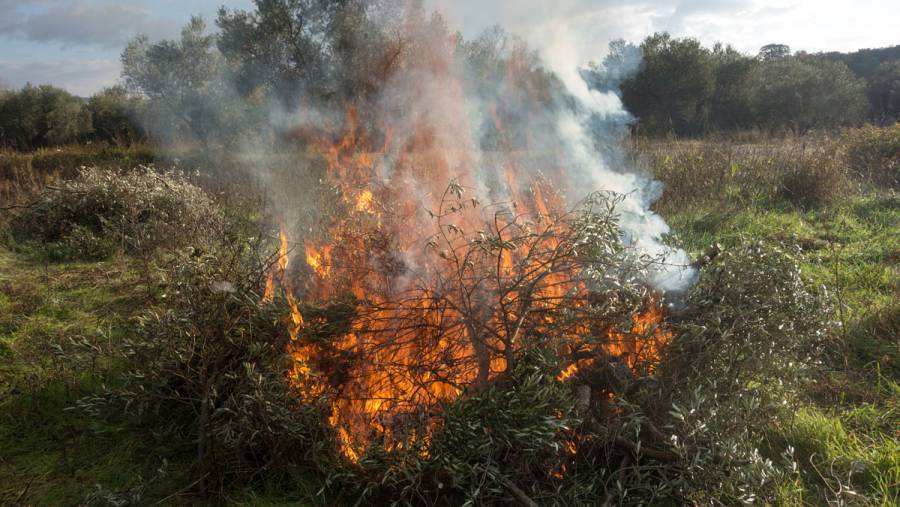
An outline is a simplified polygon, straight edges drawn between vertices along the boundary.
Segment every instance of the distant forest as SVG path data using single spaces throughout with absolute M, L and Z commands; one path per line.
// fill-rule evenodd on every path
M 756 130 L 772 133 L 796 133 L 870 123 L 884 125 L 900 120 L 900 45 L 881 49 L 865 49 L 850 53 L 818 53 L 794 52 L 784 44 L 769 44 L 752 56 L 718 43 L 708 48 L 695 38 L 675 38 L 666 33 L 656 33 L 637 45 L 614 40 L 607 58 L 582 70 L 582 74 L 593 88 L 620 94 L 628 111 L 635 116 L 635 130 L 644 135 L 703 136 L 711 133 Z M 0 147 L 25 150 L 88 142 L 126 144 L 147 141 L 154 133 L 154 125 L 180 123 L 179 136 L 205 141 L 210 124 L 207 98 L 197 96 L 189 106 L 171 100 L 186 90 L 170 89 L 173 83 L 190 83 L 190 96 L 202 90 L 220 90 L 218 64 L 234 52 L 227 28 L 221 36 L 205 35 L 203 21 L 195 20 L 184 29 L 181 41 L 166 41 L 153 45 L 138 37 L 123 54 L 125 85 L 112 86 L 88 98 L 80 98 L 52 85 L 28 86 L 18 90 L 0 90 Z M 149 69 L 188 69 L 191 76 L 153 75 Z M 171 111 L 167 117 L 160 116 L 163 110 Z
M 611 52 L 600 65 L 594 65 L 582 74 L 596 89 L 618 88 L 626 107 L 637 119 L 637 127 L 642 133 L 653 135 L 697 136 L 715 132 L 754 130 L 801 133 L 814 129 L 830 129 L 869 122 L 880 125 L 892 124 L 900 118 L 900 46 L 880 49 L 866 49 L 850 53 L 820 53 L 792 52 L 790 47 L 780 44 L 770 44 L 762 47 L 757 55 L 748 55 L 720 44 L 705 48 L 697 39 L 672 37 L 664 32 L 646 38 L 639 47 L 617 41 L 611 43 Z M 623 81 L 610 79 L 610 75 L 631 75 Z

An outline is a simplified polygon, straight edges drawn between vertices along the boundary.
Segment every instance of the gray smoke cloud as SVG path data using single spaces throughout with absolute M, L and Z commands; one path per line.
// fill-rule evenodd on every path
M 639 67 L 640 54 L 633 50 L 590 69 L 590 75 L 606 85 L 591 87 L 584 78 L 588 62 L 578 36 L 561 24 L 538 35 L 523 36 L 528 44 L 493 27 L 473 41 L 460 41 L 440 22 L 414 7 L 400 15 L 377 20 L 378 29 L 403 41 L 401 64 L 378 85 L 377 92 L 357 105 L 362 137 L 368 135 L 367 144 L 353 147 L 353 152 L 378 151 L 383 133 L 385 149 L 363 175 L 353 173 L 359 168 L 337 167 L 344 199 L 353 199 L 367 189 L 383 189 L 403 202 L 385 203 L 396 209 L 406 209 L 398 231 L 402 237 L 408 230 L 432 231 L 441 196 L 453 180 L 467 187 L 482 204 L 508 203 L 514 209 L 516 201 L 533 192 L 536 182 L 547 181 L 562 191 L 571 207 L 593 192 L 604 191 L 624 196 L 617 209 L 625 242 L 636 254 L 654 259 L 647 281 L 662 291 L 682 291 L 695 277 L 685 252 L 665 246 L 664 238 L 670 228 L 650 207 L 661 191 L 660 184 L 629 165 L 622 145 L 631 119 L 616 92 L 618 82 Z M 287 160 L 271 148 L 271 137 L 239 135 L 245 165 L 269 187 L 271 198 L 301 234 L 316 234 L 316 193 L 325 187 L 313 156 Z M 316 88 L 310 83 L 297 83 L 296 100 L 272 99 L 261 105 L 269 131 L 281 138 L 300 135 L 308 139 L 336 138 L 350 126 L 344 101 L 317 100 L 308 90 Z M 410 272 L 427 272 L 426 262 L 420 262 L 423 241 L 398 241 Z M 351 60 L 350 76 L 336 72 L 338 84 L 352 88 L 360 60 Z M 253 122 L 231 121 L 222 124 L 247 124 Z M 224 103 L 222 110 L 235 110 Z
M 638 48 L 628 46 L 620 53 L 621 61 L 606 59 L 605 65 L 593 66 L 593 77 L 604 82 L 603 90 L 589 85 L 585 78 L 585 66 L 604 52 L 587 43 L 597 37 L 596 33 L 587 34 L 563 14 L 567 12 L 577 13 L 586 9 L 582 2 L 564 2 L 551 6 L 545 3 L 526 0 L 489 5 L 497 11 L 487 15 L 508 19 L 519 19 L 519 25 L 538 29 L 520 34 L 540 55 L 543 64 L 557 75 L 576 102 L 576 107 L 560 109 L 555 118 L 559 139 L 568 158 L 567 162 L 569 194 L 579 198 L 591 191 L 609 191 L 625 196 L 618 210 L 626 242 L 639 252 L 658 260 L 650 274 L 652 284 L 663 291 L 682 291 L 695 280 L 696 274 L 685 251 L 665 246 L 664 237 L 671 232 L 664 219 L 650 209 L 662 192 L 661 184 L 630 166 L 623 154 L 622 139 L 627 136 L 626 127 L 633 119 L 625 109 L 618 93 L 618 84 L 640 68 L 641 55 Z M 525 20 L 539 17 L 541 10 L 553 12 L 538 23 L 529 25 Z M 468 2 L 456 3 L 456 10 L 465 8 Z M 436 3 L 437 9 L 446 11 L 447 4 Z

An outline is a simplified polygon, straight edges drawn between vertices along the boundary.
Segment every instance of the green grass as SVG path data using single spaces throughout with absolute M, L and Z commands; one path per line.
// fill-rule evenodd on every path
M 864 494 L 868 502 L 877 505 L 897 505 L 900 501 L 900 440 L 885 429 L 884 423 L 900 423 L 896 405 L 892 413 L 885 414 L 880 407 L 866 405 L 841 411 L 825 410 L 812 406 L 802 407 L 786 423 L 773 428 L 771 435 L 781 446 L 793 448 L 804 498 L 813 503 L 828 500 L 854 501 Z
M 866 329 L 866 324 L 896 307 L 900 290 L 900 195 L 894 194 L 856 196 L 841 204 L 824 209 L 805 211 L 784 204 L 778 207 L 699 205 L 668 214 L 666 218 L 687 251 L 700 252 L 715 242 L 726 248 L 747 240 L 777 241 L 797 248 L 802 270 L 812 285 L 827 286 L 833 297 L 843 302 L 843 319 L 848 332 L 858 335 L 847 344 L 856 354 L 855 361 L 890 373 L 895 379 L 900 378 L 900 347 L 895 336 L 879 336 Z
M 99 348 L 112 346 L 125 331 L 130 317 L 146 304 L 146 287 L 128 261 L 121 259 L 98 263 L 54 264 L 42 263 L 26 251 L 15 253 L 0 246 L 0 504 L 80 505 L 92 494 L 103 496 L 115 492 L 123 496 L 140 492 L 147 498 L 162 497 L 178 488 L 173 486 L 185 473 L 184 467 L 168 464 L 165 476 L 156 472 L 164 464 L 144 457 L 160 455 L 146 452 L 149 443 L 126 431 L 116 421 L 102 422 L 71 409 L 77 399 L 100 388 L 115 365 L 105 364 L 86 347 L 73 343 L 73 339 Z
M 773 456 L 790 447 L 794 449 L 797 471 L 778 485 L 780 505 L 821 505 L 832 499 L 862 505 L 900 505 L 900 280 L 900 192 L 853 184 L 838 199 L 819 206 L 802 207 L 778 193 L 779 167 L 769 162 L 779 156 L 762 148 L 698 143 L 676 145 L 677 164 L 666 154 L 671 145 L 651 146 L 650 165 L 661 179 L 675 182 L 658 209 L 673 229 L 674 241 L 696 256 L 716 242 L 726 249 L 748 240 L 779 242 L 794 249 L 808 284 L 826 290 L 838 309 L 833 316 L 836 336 L 830 343 L 829 357 L 806 392 L 789 401 L 791 411 L 765 431 Z M 754 167 L 756 173 L 739 180 L 728 169 L 735 166 Z M 715 190 L 698 194 L 691 190 L 691 178 L 703 179 L 698 184 Z M 849 182 L 853 172 L 847 164 L 843 169 Z M 813 188 L 810 192 L 829 192 L 834 189 Z M 812 159 L 802 163 L 812 166 L 821 161 Z M 709 179 L 725 173 L 715 185 Z
M 805 276 L 811 286 L 824 287 L 844 311 L 834 314 L 836 335 L 826 363 L 808 390 L 789 402 L 787 416 L 763 431 L 774 456 L 792 447 L 798 470 L 778 483 L 780 505 L 819 505 L 839 497 L 854 505 L 900 505 L 900 236 L 900 195 L 895 191 L 847 189 L 838 200 L 816 207 L 799 207 L 777 191 L 779 157 L 758 149 L 741 151 L 717 144 L 712 152 L 701 142 L 692 144 L 675 159 L 668 156 L 669 145 L 659 147 L 667 165 L 660 178 L 674 178 L 670 187 L 685 194 L 663 199 L 659 209 L 686 250 L 696 255 L 715 242 L 728 248 L 746 240 L 778 241 L 796 249 Z M 78 398 L 98 390 L 116 368 L 71 339 L 98 347 L 112 347 L 129 329 L 130 319 L 153 303 L 154 288 L 142 275 L 147 269 L 122 256 L 96 263 L 52 263 L 36 245 L 0 245 L 0 504 L 80 505 L 93 495 L 127 503 L 183 503 L 194 499 L 176 494 L 190 482 L 189 458 L 179 460 L 180 450 L 127 431 L 125 421 L 92 419 L 70 408 Z M 290 483 L 257 485 L 229 493 L 228 502 L 246 505 L 299 505 L 314 497 L 320 485 L 300 477 Z M 159 460 L 160 455 L 173 456 L 167 464 Z

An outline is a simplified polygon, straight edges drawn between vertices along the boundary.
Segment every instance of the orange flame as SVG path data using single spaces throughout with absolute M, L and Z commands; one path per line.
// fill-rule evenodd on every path
M 540 338 L 574 358 L 557 376 L 558 382 L 572 380 L 600 355 L 618 357 L 631 368 L 651 368 L 672 336 L 662 325 L 665 315 L 654 300 L 635 316 L 629 330 L 589 320 L 591 290 L 580 277 L 574 245 L 566 240 L 566 198 L 537 171 L 526 170 L 528 152 L 519 151 L 535 142 L 529 131 L 524 137 L 508 130 L 519 126 L 505 121 L 495 107 L 490 111 L 500 153 L 483 153 L 471 134 L 462 82 L 454 75 L 456 40 L 439 41 L 424 63 L 430 73 L 440 77 L 442 100 L 433 103 L 413 91 L 408 125 L 378 125 L 384 136 L 369 134 L 354 108 L 348 108 L 341 134 L 320 137 L 314 145 L 327 165 L 327 183 L 340 194 L 321 229 L 302 238 L 308 278 L 298 292 L 312 305 L 351 301 L 352 314 L 321 322 L 317 315 L 305 323 L 286 275 L 289 248 L 282 230 L 278 264 L 291 312 L 292 353 L 296 363 L 292 379 L 307 400 L 326 394 L 332 406 L 329 420 L 345 458 L 357 462 L 375 440 L 390 451 L 427 443 L 439 408 L 468 389 L 478 389 L 507 372 L 525 349 Z M 328 343 L 306 343 L 303 331 L 327 324 Z M 487 164 L 495 168 L 495 188 L 481 189 L 477 175 Z M 521 54 L 510 60 L 508 80 L 518 82 L 527 55 Z M 483 197 L 510 204 L 488 209 L 477 201 Z M 478 196 L 462 195 L 477 187 Z M 603 340 L 582 340 L 589 335 Z

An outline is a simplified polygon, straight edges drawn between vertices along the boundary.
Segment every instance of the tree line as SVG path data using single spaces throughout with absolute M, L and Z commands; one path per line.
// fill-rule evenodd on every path
M 638 47 L 619 41 L 612 43 L 610 53 L 601 65 L 593 65 L 583 74 L 596 89 L 609 89 L 604 75 L 638 56 L 640 63 L 632 75 L 620 83 L 618 90 L 627 109 L 637 118 L 640 131 L 652 135 L 698 136 L 709 133 L 755 129 L 767 131 L 801 133 L 814 129 L 825 129 L 856 125 L 867 121 L 878 124 L 890 124 L 900 119 L 900 51 L 866 50 L 851 54 L 831 53 L 825 54 L 793 53 L 787 45 L 771 44 L 762 47 L 757 55 L 746 55 L 729 46 L 717 44 L 710 48 L 693 38 L 675 38 L 666 33 L 658 33 L 648 37 Z M 853 64 L 861 76 L 852 70 L 847 63 Z
M 109 87 L 86 99 L 75 96 L 62 89 L 49 85 L 34 86 L 29 84 L 19 90 L 0 90 L 0 146 L 23 151 L 78 143 L 105 142 L 116 144 L 129 144 L 146 139 L 146 134 L 142 117 L 145 110 L 145 102 L 140 96 L 128 93 L 123 86 Z
M 358 111 L 376 111 L 369 106 L 402 67 L 424 53 L 421 48 L 440 40 L 453 45 L 468 71 L 478 73 L 476 93 L 494 104 L 504 124 L 514 129 L 524 116 L 522 107 L 545 107 L 566 94 L 560 80 L 542 68 L 536 54 L 497 27 L 468 42 L 450 30 L 439 15 L 429 15 L 422 7 L 409 13 L 397 0 L 258 0 L 253 11 L 221 9 L 216 20 L 218 31 L 210 34 L 202 18 L 192 19 L 177 39 L 153 42 L 142 36 L 133 39 L 122 54 L 122 83 L 83 100 L 53 86 L 27 86 L 17 91 L 0 91 L 0 146 L 23 150 L 85 142 L 131 143 L 136 141 L 226 143 L 246 140 L 247 134 L 275 137 L 296 134 L 297 111 L 344 111 L 348 105 L 360 105 Z M 857 125 L 867 121 L 886 125 L 900 119 L 900 55 L 887 49 L 845 54 L 792 53 L 789 47 L 773 43 L 751 57 L 721 43 L 705 48 L 699 40 L 657 33 L 637 45 L 614 40 L 608 57 L 581 72 L 592 87 L 620 94 L 627 109 L 636 117 L 639 131 L 652 135 L 698 136 L 713 132 L 755 129 L 782 132 Z M 513 100 L 491 89 L 509 77 L 509 68 L 517 69 L 526 96 Z M 484 140 L 490 143 L 492 124 L 486 124 Z M 511 139 L 526 136 L 512 131 Z

